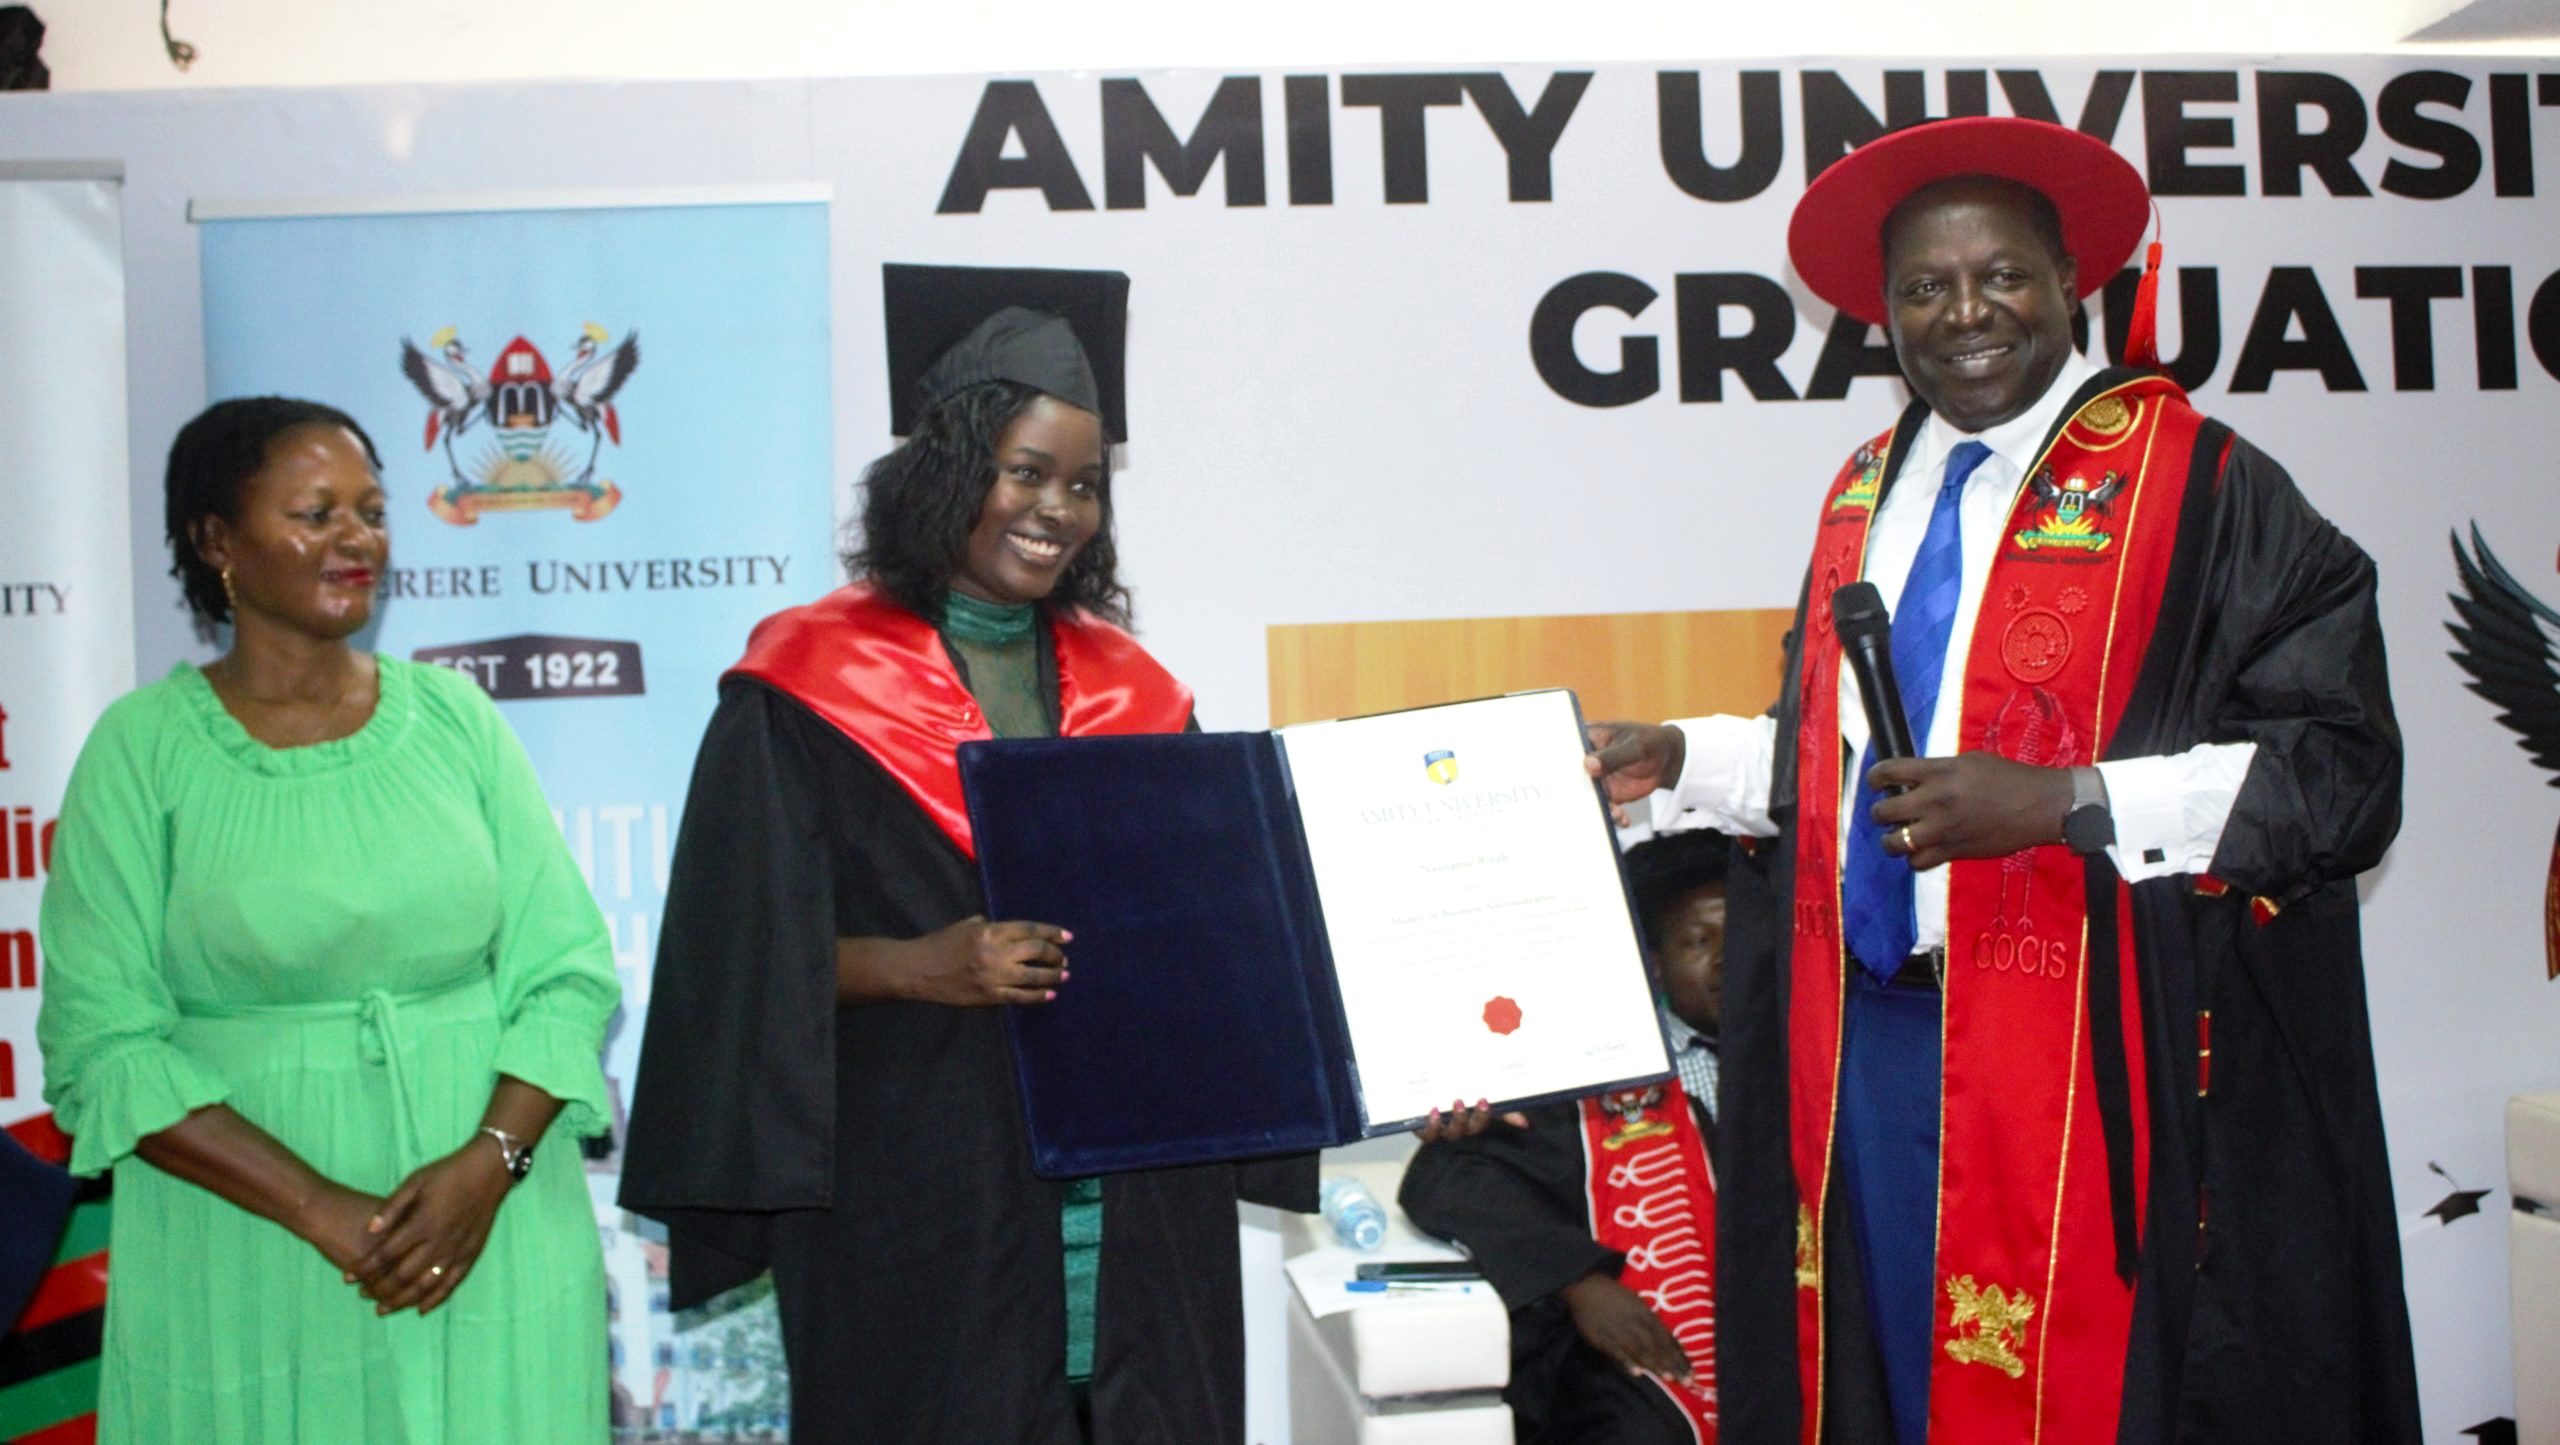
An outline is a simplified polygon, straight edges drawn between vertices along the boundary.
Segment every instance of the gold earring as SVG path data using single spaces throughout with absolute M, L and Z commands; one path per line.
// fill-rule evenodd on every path
M 228 609 L 235 617 L 238 611 L 236 591 L 233 582 L 232 568 L 225 566 L 220 573 L 220 580 L 225 593 Z

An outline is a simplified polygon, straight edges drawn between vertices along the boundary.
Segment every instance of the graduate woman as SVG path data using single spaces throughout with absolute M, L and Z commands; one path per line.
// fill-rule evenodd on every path
M 1191 694 L 1130 638 L 1113 545 L 1109 442 L 1125 434 L 1119 395 L 1127 278 L 1106 273 L 890 266 L 885 290 L 895 426 L 907 440 L 868 469 L 854 585 L 761 623 L 719 692 L 678 840 L 623 1174 L 622 1203 L 669 1225 L 673 1301 L 680 1309 L 772 1269 L 790 1370 L 794 1434 L 810 1440 L 1214 1445 L 1244 1439 L 1237 1199 L 1313 1209 L 1313 1158 L 1135 1172 L 1064 1185 L 1033 1175 L 1000 1005 L 1037 1007 L 1072 987 L 1073 938 L 1046 922 L 984 919 L 955 749 L 976 738 L 1180 731 L 1190 724 Z M 1448 1132 L 1483 1128 L 1481 1110 Z

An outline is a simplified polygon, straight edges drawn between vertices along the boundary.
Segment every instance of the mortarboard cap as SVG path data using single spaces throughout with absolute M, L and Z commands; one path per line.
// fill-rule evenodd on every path
M 1098 414 L 1110 439 L 1125 442 L 1125 334 L 1129 277 L 1117 271 L 931 266 L 892 263 L 883 266 L 883 306 L 893 435 L 908 436 L 921 412 L 972 386 L 1003 380 L 1031 386 Z

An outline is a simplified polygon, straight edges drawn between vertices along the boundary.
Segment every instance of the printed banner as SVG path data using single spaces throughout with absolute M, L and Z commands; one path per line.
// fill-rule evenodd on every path
M 126 476 L 126 364 L 121 181 L 109 177 L 20 172 L 0 164 L 0 338 L 0 510 L 0 1125 L 45 1158 L 65 1157 L 42 1097 L 43 1071 L 33 1031 L 45 971 L 36 922 L 61 798 L 79 749 L 100 712 L 133 684 L 133 603 Z M 85 1202 L 57 1249 L 57 1265 L 19 1321 L 0 1320 L 0 1439 L 86 1429 L 94 1397 L 98 1332 L 102 1321 L 106 1203 Z
M 670 854 L 697 743 L 715 700 L 713 684 L 760 617 L 832 586 L 827 209 L 823 199 L 700 203 L 204 219 L 202 253 L 208 397 L 279 393 L 328 401 L 358 418 L 383 454 L 393 552 L 369 645 L 382 653 L 446 665 L 481 683 L 522 737 L 611 928 L 624 997 L 604 1058 L 618 1113 L 630 1094 Z M 665 1305 L 665 1250 L 629 1229 L 614 1204 L 619 1154 L 591 1152 L 590 1183 L 607 1249 L 617 1421 L 672 1426 L 767 1424 L 780 1410 L 779 1370 L 740 1368 L 741 1350 L 679 1345 Z
M 0 1126 L 20 1125 L 45 1109 L 33 1027 L 43 970 L 35 929 L 59 801 L 77 752 L 100 711 L 132 685 L 132 587 L 126 477 L 125 311 L 120 181 L 109 179 L 13 179 L 0 169 L 0 335 L 12 338 L 0 356 L 0 584 Z

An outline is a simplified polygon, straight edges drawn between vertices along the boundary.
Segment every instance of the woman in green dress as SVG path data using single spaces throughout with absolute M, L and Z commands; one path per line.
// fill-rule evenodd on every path
M 574 1135 L 600 1131 L 607 1115 L 598 1051 L 618 992 L 607 935 L 519 744 L 480 689 L 458 673 L 355 651 L 388 556 L 373 444 L 345 414 L 313 403 L 259 397 L 216 404 L 181 430 L 169 457 L 168 529 L 177 575 L 199 620 L 232 623 L 231 651 L 202 669 L 185 664 L 108 708 L 79 757 L 62 810 L 40 927 L 49 969 L 38 1024 L 49 1101 L 74 1141 L 73 1170 L 116 1179 L 99 1425 L 106 1442 L 563 1442 L 604 1438 L 607 1391 L 603 1262 Z

